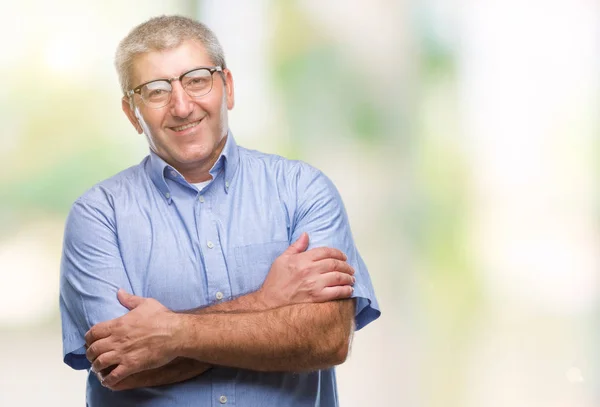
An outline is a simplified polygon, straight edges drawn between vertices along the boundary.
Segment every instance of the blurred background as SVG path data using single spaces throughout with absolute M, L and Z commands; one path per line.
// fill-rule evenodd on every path
M 236 83 L 236 107 L 230 114 L 230 126 L 240 145 L 307 161 L 330 175 L 343 196 L 359 250 L 367 263 L 383 313 L 380 319 L 355 335 L 351 357 L 338 371 L 341 406 L 496 407 L 586 407 L 600 404 L 599 316 L 599 132 L 600 4 L 591 0 L 379 0 L 361 1 L 273 0 L 53 1 L 0 2 L 0 161 L 0 364 L 0 406 L 82 406 L 85 399 L 85 372 L 72 371 L 62 363 L 58 292 L 59 265 L 64 221 L 72 202 L 92 185 L 140 161 L 148 152 L 144 137 L 137 135 L 121 111 L 119 85 L 112 62 L 116 46 L 132 27 L 157 14 L 180 14 L 200 19 L 214 30 L 221 41 Z

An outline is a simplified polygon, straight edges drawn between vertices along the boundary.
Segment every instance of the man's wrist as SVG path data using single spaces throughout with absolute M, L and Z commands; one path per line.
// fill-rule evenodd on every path
M 173 357 L 184 357 L 185 355 L 186 342 L 189 340 L 190 330 L 189 323 L 189 319 L 185 317 L 190 315 L 175 313 L 172 314 L 173 321 L 171 335 L 171 340 L 173 352 Z
M 262 311 L 271 309 L 279 307 L 275 300 L 266 294 L 262 287 L 254 293 L 254 299 L 257 309 Z

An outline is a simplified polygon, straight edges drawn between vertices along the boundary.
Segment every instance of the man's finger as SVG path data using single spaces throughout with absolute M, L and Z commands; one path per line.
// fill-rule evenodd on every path
M 355 270 L 347 262 L 336 259 L 328 258 L 322 260 L 316 261 L 314 264 L 317 270 L 321 273 L 326 273 L 336 271 L 344 273 L 351 275 L 355 275 Z
M 354 287 L 347 285 L 342 286 L 327 287 L 322 290 L 321 298 L 323 302 L 342 299 L 346 299 L 351 297 L 354 291 Z
M 305 251 L 308 247 L 309 241 L 308 234 L 304 231 L 297 240 L 293 243 L 285 250 L 283 254 L 287 254 L 289 255 L 301 253 Z
M 84 337 L 86 344 L 88 347 L 94 342 L 100 339 L 110 336 L 111 332 L 110 331 L 110 325 L 111 321 L 107 321 L 95 325 L 86 333 Z
M 346 261 L 347 259 L 346 255 L 338 249 L 325 247 L 321 247 L 317 248 L 314 248 L 306 252 L 311 260 L 316 261 L 325 259 L 330 258 Z
M 106 375 L 107 376 L 113 369 L 117 367 L 117 365 L 114 365 L 100 372 L 95 372 L 98 379 L 101 383 L 104 379 Z
M 111 371 L 107 376 L 106 375 L 100 383 L 105 387 L 111 388 L 132 374 L 133 372 L 128 371 L 126 367 L 122 365 L 119 365 Z
M 86 358 L 92 363 L 95 361 L 97 357 L 114 349 L 108 338 L 104 338 L 95 342 L 87 348 L 86 353 Z
M 96 358 L 92 364 L 92 371 L 96 372 L 100 372 L 114 365 L 117 365 L 120 361 L 119 354 L 115 351 L 111 351 L 106 353 L 101 354 Z
M 118 300 L 122 305 L 131 310 L 142 304 L 146 298 L 133 295 L 128 293 L 124 289 L 119 289 L 117 295 Z
M 324 287 L 347 286 L 353 285 L 355 281 L 354 277 L 348 274 L 341 272 L 331 272 L 321 275 L 321 281 Z

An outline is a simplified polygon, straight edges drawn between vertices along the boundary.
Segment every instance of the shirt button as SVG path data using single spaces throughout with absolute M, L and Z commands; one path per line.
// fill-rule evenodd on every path
M 218 300 L 222 300 L 224 295 L 223 294 L 222 292 L 217 292 L 216 295 L 216 299 Z
M 225 187 L 228 188 L 229 188 L 229 182 L 228 181 L 225 183 Z
M 171 171 L 171 173 L 172 177 L 176 178 L 178 177 L 178 173 L 174 171 Z
M 168 200 L 170 197 L 170 193 L 166 192 L 168 193 L 165 193 L 165 196 Z
M 221 404 L 225 404 L 227 401 L 227 397 L 223 395 L 221 397 L 220 395 L 219 401 Z
M 199 201 L 202 203 L 206 202 L 205 201 L 205 199 L 203 195 L 200 195 L 199 197 Z
M 212 249 L 213 247 L 214 249 L 214 243 L 212 241 L 208 241 L 207 244 L 208 248 Z

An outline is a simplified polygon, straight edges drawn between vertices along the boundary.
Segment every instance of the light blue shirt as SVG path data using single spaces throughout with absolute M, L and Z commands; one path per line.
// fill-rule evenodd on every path
M 223 152 L 211 170 L 212 180 L 201 192 L 186 181 L 180 173 L 152 152 L 140 163 L 93 187 L 75 202 L 67 219 L 61 268 L 60 293 L 64 362 L 75 369 L 90 369 L 90 364 L 85 357 L 84 334 L 95 324 L 124 315 L 127 311 L 117 300 L 116 294 L 119 287 L 139 296 L 154 298 L 172 310 L 187 310 L 231 299 L 256 290 L 261 286 L 274 260 L 305 231 L 309 234 L 310 248 L 324 246 L 337 248 L 344 252 L 355 270 L 356 328 L 360 329 L 378 317 L 380 312 L 367 269 L 355 246 L 343 203 L 333 183 L 318 170 L 304 163 L 239 147 L 230 132 Z M 233 368 L 215 367 L 196 378 L 173 385 L 114 392 L 102 386 L 93 373 L 87 376 L 87 402 L 89 406 L 237 406 L 241 407 L 286 406 L 338 406 L 335 372 L 333 368 L 307 373 L 265 373 Z

